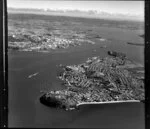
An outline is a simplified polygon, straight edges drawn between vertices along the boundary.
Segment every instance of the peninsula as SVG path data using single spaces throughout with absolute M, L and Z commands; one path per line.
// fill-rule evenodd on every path
M 64 65 L 59 66 L 64 70 L 58 77 L 59 78 L 63 81 L 63 86 L 64 84 L 66 88 L 62 90 L 54 91 L 48 91 L 43 94 L 40 98 L 40 102 L 51 107 L 53 107 L 62 108 L 66 110 L 70 110 L 78 108 L 79 105 L 86 104 L 94 103 L 95 104 L 110 102 L 134 101 L 136 102 L 143 101 L 145 97 L 144 90 L 144 68 L 141 66 L 129 60 L 124 53 L 117 52 L 113 51 L 108 51 L 108 56 L 104 58 L 96 57 L 89 58 L 87 61 L 81 64 L 77 65 L 63 66 Z

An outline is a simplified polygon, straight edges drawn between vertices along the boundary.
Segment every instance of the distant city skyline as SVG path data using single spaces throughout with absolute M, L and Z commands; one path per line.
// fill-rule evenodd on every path
M 66 10 L 80 10 L 82 11 L 95 10 L 98 12 L 118 13 L 126 14 L 137 15 L 143 15 L 144 17 L 144 1 L 64 1 L 60 0 L 62 1 L 42 0 L 7 0 L 7 3 L 8 7 L 19 8 L 29 8 L 46 9 L 44 10 L 48 9 L 57 10 L 57 9 Z

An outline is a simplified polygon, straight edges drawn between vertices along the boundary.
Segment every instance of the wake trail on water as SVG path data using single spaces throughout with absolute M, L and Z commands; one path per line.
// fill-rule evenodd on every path
M 34 73 L 28 76 L 28 78 L 31 78 L 39 74 L 39 72 L 35 72 L 37 73 Z

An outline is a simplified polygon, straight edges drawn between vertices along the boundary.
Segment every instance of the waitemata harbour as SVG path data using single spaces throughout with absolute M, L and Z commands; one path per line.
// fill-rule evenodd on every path
M 140 35 L 144 35 L 144 26 L 143 22 L 115 21 L 100 19 L 94 19 L 70 17 L 28 14 L 9 14 L 8 15 L 8 49 L 8 63 L 9 103 L 9 127 L 65 127 L 86 127 L 120 128 L 124 125 L 125 127 L 129 126 L 133 128 L 140 129 L 144 127 L 144 102 L 140 102 L 145 99 L 144 88 L 144 39 Z M 134 43 L 134 45 L 128 44 L 128 42 Z

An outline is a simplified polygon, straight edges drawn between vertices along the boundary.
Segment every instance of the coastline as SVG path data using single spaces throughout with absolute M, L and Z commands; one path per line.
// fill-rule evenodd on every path
M 70 111 L 66 111 L 62 109 L 52 108 L 47 106 L 40 103 L 39 98 L 43 93 L 38 92 L 41 90 L 54 90 L 56 86 L 58 90 L 59 89 L 65 88 L 58 85 L 51 84 L 51 80 L 54 81 L 54 79 L 49 75 L 50 71 L 55 77 L 56 70 L 54 69 L 55 65 L 60 63 L 65 64 L 63 61 L 58 61 L 59 58 L 56 58 L 57 62 L 54 66 L 44 65 L 42 62 L 46 60 L 47 64 L 51 64 L 53 65 L 52 61 L 47 60 L 47 58 L 52 58 L 55 56 L 47 56 L 41 53 L 35 53 L 31 54 L 31 52 L 27 53 L 23 52 L 14 52 L 9 55 L 10 66 L 10 70 L 9 74 L 10 78 L 9 82 L 13 85 L 10 87 L 10 91 L 18 94 L 9 94 L 9 100 L 14 99 L 14 101 L 10 101 L 9 105 L 11 108 L 9 116 L 9 127 L 19 126 L 20 127 L 24 126 L 27 127 L 51 127 L 59 127 L 61 126 L 65 128 L 70 127 L 78 127 L 79 124 L 84 128 L 92 127 L 90 128 L 103 127 L 107 127 L 108 123 L 113 124 L 111 123 L 118 123 L 119 119 L 119 125 L 117 124 L 117 128 L 122 127 L 122 124 L 127 124 L 125 125 L 131 124 L 133 128 L 141 129 L 144 122 L 140 120 L 142 119 L 144 120 L 144 103 L 129 103 L 99 104 L 83 105 L 79 106 L 79 109 Z M 40 66 L 45 71 L 41 73 L 35 78 L 30 79 L 26 78 L 31 72 L 31 68 L 24 67 L 27 62 L 33 67 L 33 74 Z M 77 64 L 82 61 L 75 61 L 67 59 L 70 60 L 66 64 Z M 65 126 L 65 123 L 74 118 L 74 122 L 69 125 Z M 60 126 L 50 124 L 53 122 L 58 122 Z M 25 68 L 18 72 L 12 69 L 20 69 Z M 26 113 L 27 111 L 30 115 L 30 119 Z M 66 53 L 63 57 L 61 53 L 61 58 L 66 57 Z M 18 60 L 24 60 L 24 62 L 18 62 Z M 16 113 L 16 119 L 12 116 Z M 29 97 L 25 96 L 29 93 Z M 77 120 L 77 117 L 82 118 Z M 115 128 L 116 126 L 113 125 L 111 126 Z M 81 60 L 84 61 L 85 57 Z M 37 59 L 40 62 L 36 62 Z M 36 116 L 34 115 L 36 110 Z M 101 123 L 105 123 L 102 126 Z M 26 100 L 24 102 L 21 100 Z M 91 117 L 87 117 L 87 115 L 90 116 Z M 36 118 L 36 123 L 34 122 Z M 13 60 L 10 59 L 13 57 Z M 91 121 L 96 120 L 97 121 Z M 15 54 L 15 59 L 14 57 Z M 18 92 L 19 89 L 19 94 Z

